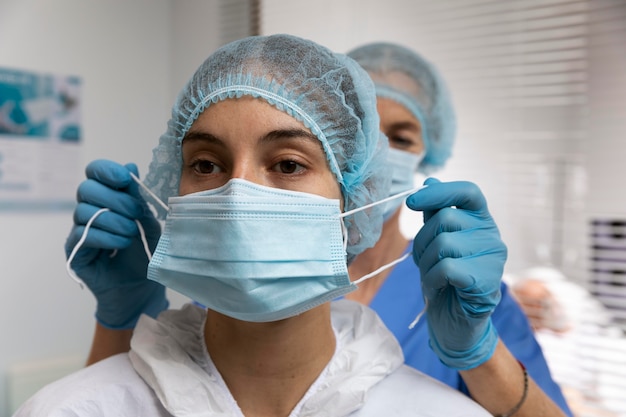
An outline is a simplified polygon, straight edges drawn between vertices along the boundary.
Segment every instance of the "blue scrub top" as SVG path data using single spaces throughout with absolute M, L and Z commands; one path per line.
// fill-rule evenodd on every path
M 420 278 L 420 272 L 410 256 L 392 270 L 370 305 L 378 314 L 386 325 L 395 335 L 403 349 L 406 364 L 431 376 L 468 395 L 468 391 L 458 371 L 444 365 L 430 348 L 428 342 L 429 338 L 426 320 L 422 318 L 412 330 L 408 327 L 424 307 Z M 492 315 L 492 320 L 501 339 L 516 358 L 525 365 L 529 374 L 542 389 L 569 417 L 573 416 L 558 385 L 553 381 L 547 364 L 540 347 L 533 334 L 527 318 L 517 303 L 509 293 L 507 286 L 501 283 L 502 299 Z M 410 252 L 412 244 L 404 252 Z

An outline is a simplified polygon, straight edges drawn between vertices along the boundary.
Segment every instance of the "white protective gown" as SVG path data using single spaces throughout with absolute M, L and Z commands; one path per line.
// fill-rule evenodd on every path
M 74 373 L 45 387 L 26 402 L 13 416 L 84 417 L 199 416 L 244 417 L 207 353 L 203 336 L 205 310 L 189 304 L 180 310 L 170 310 L 161 314 L 157 321 L 144 315 L 139 321 L 132 340 L 130 354 L 120 354 Z M 366 417 L 395 416 L 487 417 L 491 415 L 470 399 L 449 387 L 403 364 L 402 351 L 396 340 L 370 308 L 343 299 L 332 304 L 332 322 L 338 342 L 335 354 L 325 369 L 291 413 L 290 417 L 319 416 L 331 417 L 353 416 Z

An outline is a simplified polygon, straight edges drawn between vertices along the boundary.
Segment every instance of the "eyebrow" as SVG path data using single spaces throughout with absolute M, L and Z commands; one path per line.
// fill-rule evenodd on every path
M 263 135 L 259 140 L 262 142 L 269 142 L 288 139 L 302 139 L 306 141 L 311 141 L 321 145 L 321 142 L 318 137 L 306 130 L 297 128 L 291 129 L 279 129 L 273 130 Z M 189 142 L 202 141 L 222 146 L 224 146 L 224 142 L 209 132 L 190 132 L 184 136 L 182 142 Z
M 420 124 L 408 121 L 404 122 L 402 122 L 392 123 L 390 127 L 393 129 L 403 129 L 412 130 L 417 132 L 421 131 L 421 127 Z
M 322 144 L 318 137 L 306 130 L 298 128 L 294 128 L 292 129 L 282 129 L 272 130 L 259 139 L 264 142 L 268 142 L 285 139 L 290 139 L 299 138 L 303 139 L 307 141 L 312 141 L 320 145 Z
M 204 132 L 189 132 L 183 137 L 182 142 L 192 142 L 201 141 L 208 142 L 216 144 L 223 146 L 223 142 L 212 134 Z

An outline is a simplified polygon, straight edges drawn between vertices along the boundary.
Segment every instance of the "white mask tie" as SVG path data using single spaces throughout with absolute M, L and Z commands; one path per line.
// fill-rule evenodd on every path
M 81 248 L 87 238 L 88 232 L 96 218 L 103 213 L 111 210 L 108 208 L 102 208 L 95 212 L 86 224 L 81 237 L 74 247 L 66 262 L 66 270 L 69 276 L 83 289 L 85 285 L 83 281 L 78 276 L 71 267 L 71 263 L 79 249 Z M 167 211 L 169 211 L 168 206 L 161 201 L 155 194 L 142 183 L 136 175 L 131 172 L 130 175 L 133 180 L 159 204 Z M 139 220 L 135 220 L 139 230 L 142 243 L 149 262 L 151 260 L 152 256 L 143 227 Z M 113 250 L 110 257 L 114 257 L 117 253 L 117 250 Z
M 391 200 L 407 196 L 427 187 L 427 185 L 423 185 L 391 196 L 367 205 L 342 213 L 341 217 L 345 217 L 356 212 L 375 206 L 379 204 L 383 204 Z M 395 260 L 386 264 L 354 281 L 353 282 L 355 285 L 374 277 L 383 271 L 391 268 L 407 259 L 411 253 L 407 253 Z M 424 307 L 409 326 L 409 329 L 413 329 L 426 311 L 427 305 L 427 299 L 425 299 L 425 305 Z

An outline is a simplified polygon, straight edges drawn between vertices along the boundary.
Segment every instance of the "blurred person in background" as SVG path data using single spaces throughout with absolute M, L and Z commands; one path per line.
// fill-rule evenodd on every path
M 401 45 L 381 42 L 364 45 L 347 53 L 365 69 L 373 80 L 377 91 L 377 106 L 381 119 L 381 129 L 388 137 L 391 149 L 389 163 L 392 174 L 392 194 L 413 188 L 415 175 L 429 175 L 442 168 L 451 155 L 456 133 L 456 123 L 453 103 L 445 82 L 435 67 L 420 55 Z M 424 308 L 423 285 L 422 278 L 428 270 L 408 259 L 389 270 L 383 271 L 377 279 L 363 282 L 358 290 L 346 297 L 373 307 L 399 340 L 404 351 L 406 363 L 475 398 L 488 409 L 488 400 L 483 401 L 478 393 L 490 390 L 497 376 L 484 374 L 482 378 L 474 378 L 458 368 L 446 366 L 432 345 L 436 337 L 429 321 L 421 321 L 411 330 L 406 324 Z M 553 379 L 540 347 L 534 337 L 524 313 L 513 299 L 506 284 L 501 283 L 501 299 L 491 317 L 500 339 L 499 347 L 512 365 L 510 372 L 515 372 L 515 360 L 511 360 L 511 356 L 522 363 L 539 387 L 567 414 L 572 415 L 559 387 Z M 401 201 L 396 200 L 388 204 L 382 235 L 376 245 L 359 256 L 349 268 L 358 277 L 360 272 L 385 263 L 413 250 L 415 245 L 404 237 L 400 227 Z M 459 251 L 478 253 L 481 243 L 471 240 L 471 233 L 465 238 L 455 233 L 453 238 L 458 239 Z M 507 382 L 498 382 L 503 386 L 507 386 Z
M 612 377 L 602 376 L 603 371 L 610 363 L 613 350 L 623 352 L 626 344 L 621 331 L 612 324 L 613 318 L 609 311 L 590 292 L 580 285 L 570 280 L 557 268 L 546 266 L 535 266 L 514 274 L 506 274 L 504 279 L 511 288 L 511 293 L 529 318 L 536 337 L 543 350 L 555 379 L 561 386 L 570 407 L 576 416 L 584 416 L 589 415 L 607 417 L 618 416 L 617 412 L 610 411 L 612 406 L 604 400 L 601 391 L 606 390 L 610 391 L 611 380 L 615 381 L 619 373 L 616 368 Z

